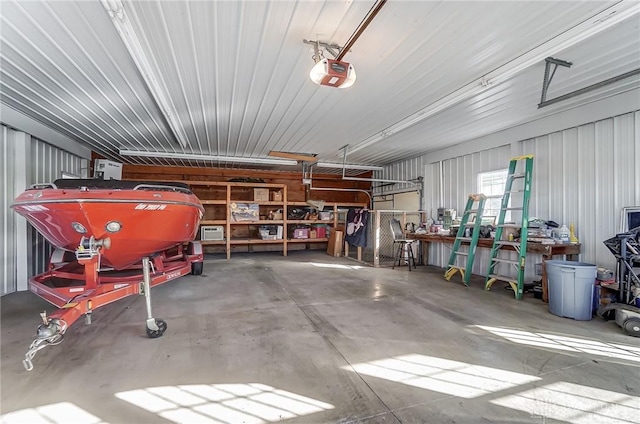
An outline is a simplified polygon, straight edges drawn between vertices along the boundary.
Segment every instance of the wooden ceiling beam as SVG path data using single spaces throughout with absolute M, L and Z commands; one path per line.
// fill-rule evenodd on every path
M 318 159 L 315 155 L 298 153 L 278 151 L 270 151 L 268 155 L 269 156 L 282 158 L 289 159 L 311 163 L 316 163 Z

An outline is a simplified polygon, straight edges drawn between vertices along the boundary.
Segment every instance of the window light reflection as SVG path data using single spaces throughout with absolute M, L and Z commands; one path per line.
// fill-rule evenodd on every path
M 253 383 L 249 384 L 189 385 L 156 387 L 117 393 L 116 397 L 176 423 L 231 424 L 237 423 L 258 424 L 278 421 L 302 416 L 335 408 L 333 405 L 262 384 Z
M 411 354 L 354 365 L 341 367 L 347 370 L 354 370 L 359 373 L 393 381 L 442 393 L 467 398 L 473 398 L 539 380 L 540 378 L 524 374 L 434 357 L 416 354 Z
M 619 359 L 623 359 L 631 361 L 640 362 L 640 348 L 636 347 L 608 343 L 595 340 L 583 339 L 574 337 L 532 332 L 527 331 L 504 328 L 484 326 L 477 326 L 477 327 L 515 343 L 573 352 L 579 352 Z
M 640 398 L 620 393 L 564 382 L 559 382 L 489 401 L 497 405 L 526 412 L 533 415 L 575 424 L 628 424 L 637 423 L 640 416 Z
M 80 424 L 106 424 L 104 421 L 80 408 L 74 404 L 69 402 L 62 402 L 38 407 L 19 410 L 0 416 L 0 423 L 5 424 L 65 424 L 69 423 Z

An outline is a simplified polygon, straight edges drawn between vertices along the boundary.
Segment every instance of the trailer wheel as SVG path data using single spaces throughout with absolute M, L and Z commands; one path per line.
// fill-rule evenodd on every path
M 158 330 L 153 330 L 148 327 L 146 327 L 146 331 L 149 338 L 158 338 L 162 336 L 166 330 L 167 328 L 167 324 L 164 320 L 158 319 L 156 319 L 155 322 L 158 328 Z
M 623 329 L 630 335 L 634 337 L 640 337 L 640 318 L 630 318 L 623 323 Z
M 201 275 L 203 272 L 203 262 L 193 262 L 191 265 L 191 274 L 194 275 Z

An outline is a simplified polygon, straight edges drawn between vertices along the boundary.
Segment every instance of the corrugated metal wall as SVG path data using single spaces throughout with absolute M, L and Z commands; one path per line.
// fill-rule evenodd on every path
M 425 164 L 422 171 L 425 181 L 424 209 L 431 217 L 435 216 L 437 207 L 444 206 L 463 211 L 468 194 L 477 191 L 477 173 L 506 168 L 511 157 L 520 154 L 534 154 L 534 177 L 529 215 L 568 224 L 573 221 L 582 246 L 581 260 L 613 268 L 615 259 L 604 246 L 602 242 L 616 233 L 620 224 L 620 213 L 622 206 L 640 206 L 640 110 L 573 128 L 526 140 L 513 140 L 512 144 L 436 162 L 429 162 L 429 154 L 404 164 L 396 164 L 381 174 L 390 179 L 403 178 L 408 174 L 403 172 L 421 161 Z M 449 246 L 434 245 L 430 251 L 430 264 L 445 267 L 450 253 Z M 474 274 L 484 275 L 488 264 L 488 249 L 479 249 L 474 266 Z M 528 277 L 533 277 L 533 263 L 542 260 L 535 255 L 529 258 Z
M 397 180 L 413 180 L 423 175 L 424 161 L 424 157 L 420 157 L 396 163 L 387 167 L 382 171 L 374 171 L 374 177 L 378 179 Z M 404 183 L 389 184 L 381 183 L 374 183 L 374 195 L 381 195 L 405 192 L 415 190 L 414 184 Z
M 431 184 L 429 189 L 425 190 L 426 210 L 428 215 L 435 219 L 437 215 L 437 207 L 455 208 L 460 214 L 464 210 L 469 194 L 478 192 L 477 177 L 479 173 L 506 168 L 512 155 L 511 145 L 507 145 L 446 160 L 426 166 L 425 174 L 429 172 Z M 452 246 L 440 244 L 431 245 L 429 261 L 430 264 L 444 267 L 448 261 Z M 473 269 L 473 274 L 484 275 L 489 259 L 489 249 L 478 249 Z
M 46 267 L 51 249 L 43 237 L 10 209 L 13 199 L 28 186 L 36 183 L 49 182 L 61 177 L 63 172 L 86 177 L 88 172 L 88 161 L 30 136 L 22 132 L 0 125 L 0 162 L 2 166 L 2 210 L 0 210 L 0 220 L 2 227 L 1 275 L 3 279 L 0 291 L 2 295 L 26 288 L 26 277 L 42 272 Z
M 623 115 L 540 137 L 524 141 L 523 150 L 535 154 L 534 175 L 531 209 L 541 217 L 547 216 L 559 223 L 575 222 L 577 235 L 582 243 L 582 260 L 611 267 L 615 264 L 614 258 L 602 242 L 619 232 L 620 225 L 620 213 L 623 206 L 640 206 L 640 111 Z

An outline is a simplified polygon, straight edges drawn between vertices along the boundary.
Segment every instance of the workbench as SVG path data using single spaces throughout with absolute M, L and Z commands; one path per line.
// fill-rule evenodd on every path
M 565 255 L 567 261 L 578 261 L 581 248 L 581 244 L 544 244 L 536 242 L 527 242 L 527 253 L 540 254 L 542 257 L 542 285 L 543 295 L 542 300 L 548 303 L 548 284 L 546 268 L 545 264 L 546 260 L 551 260 L 554 256 Z M 428 265 L 428 259 L 430 244 L 435 243 L 453 244 L 456 238 L 452 236 L 445 236 L 437 234 L 423 234 L 407 233 L 406 238 L 421 241 L 421 259 L 423 264 Z M 494 239 L 485 238 L 479 238 L 477 247 L 482 248 L 492 248 Z M 516 250 L 515 246 L 507 245 L 502 245 L 501 250 Z M 469 245 L 469 241 L 462 241 L 463 245 Z

